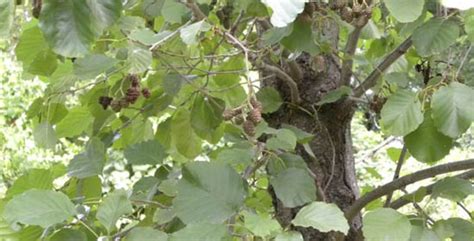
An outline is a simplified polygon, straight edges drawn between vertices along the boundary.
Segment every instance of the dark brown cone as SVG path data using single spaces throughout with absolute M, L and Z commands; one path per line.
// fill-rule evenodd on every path
M 256 132 L 255 124 L 251 121 L 250 120 L 246 120 L 243 124 L 243 127 L 244 131 L 247 135 L 252 137 L 255 136 Z
M 248 119 L 254 123 L 255 125 L 261 122 L 262 120 L 261 111 L 258 109 L 252 109 L 248 114 Z

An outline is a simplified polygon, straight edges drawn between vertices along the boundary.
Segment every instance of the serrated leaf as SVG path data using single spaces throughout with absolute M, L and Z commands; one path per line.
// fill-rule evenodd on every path
M 366 241 L 408 241 L 410 237 L 411 228 L 412 228 L 408 218 L 403 215 L 392 209 L 386 208 L 379 208 L 364 215 L 363 220 L 364 225 L 362 229 Z
M 434 124 L 429 112 L 427 112 L 424 119 L 423 123 L 418 127 L 418 129 L 406 136 L 405 136 L 404 140 L 407 147 L 410 152 L 418 161 L 426 163 L 432 163 L 440 160 L 448 154 L 453 146 L 453 140 L 449 137 L 444 135 L 438 131 Z
M 42 8 L 40 18 L 40 27 L 55 52 L 67 57 L 79 57 L 88 53 L 91 45 L 94 43 L 96 37 L 100 35 L 105 28 L 115 22 L 119 18 L 122 8 L 122 1 L 114 0 L 81 1 L 79 0 L 50 0 L 44 2 Z
M 470 221 L 459 218 L 451 218 L 445 221 L 453 228 L 454 234 L 451 238 L 452 241 L 474 241 L 474 223 L 470 222 Z
M 277 220 L 273 219 L 272 218 L 268 216 L 264 216 L 248 212 L 244 212 L 243 217 L 244 215 L 244 224 L 245 228 L 246 228 L 256 236 L 258 236 L 264 238 L 270 236 L 275 233 L 282 229 L 281 228 L 281 227 Z
M 309 174 L 307 170 L 299 168 L 289 168 L 284 170 L 274 177 L 271 178 L 270 182 L 274 190 L 276 195 L 282 202 L 285 207 L 294 208 L 316 200 L 316 187 L 313 179 Z
M 271 138 L 267 140 L 267 148 L 271 149 L 272 150 L 276 150 L 280 149 L 283 150 L 290 151 L 295 149 L 297 143 L 297 139 L 295 134 L 290 130 L 286 129 L 279 129 L 274 137 Z
M 342 211 L 334 204 L 330 204 L 322 202 L 314 202 L 307 205 L 300 210 L 295 217 L 292 222 L 293 225 L 303 227 L 311 227 L 316 229 L 322 232 L 337 231 L 342 233 L 347 234 L 349 230 L 349 226 L 347 221 Z
M 441 240 L 434 231 L 431 230 L 425 227 L 416 226 L 412 226 L 412 228 L 410 236 L 410 241 L 441 241 Z
M 63 137 L 74 137 L 82 134 L 93 122 L 94 118 L 87 107 L 77 107 L 71 110 L 70 110 L 68 114 L 57 124 L 56 129 L 57 136 L 60 138 Z
M 294 126 L 286 124 L 283 124 L 282 126 L 283 128 L 291 130 L 295 135 L 297 138 L 297 142 L 300 144 L 304 144 L 310 142 L 314 137 L 314 135 L 300 129 Z
M 154 229 L 150 227 L 135 227 L 126 237 L 126 241 L 168 241 L 168 235 L 165 233 L 161 231 Z
M 186 6 L 177 2 L 173 0 L 164 0 L 164 3 L 161 9 L 161 13 L 164 18 L 167 22 L 174 23 L 181 23 L 183 19 L 183 18 L 189 11 Z
M 388 99 L 381 111 L 381 120 L 382 126 L 384 130 L 388 134 L 398 136 L 404 136 L 417 129 L 417 128 L 423 121 L 423 114 L 421 108 L 421 104 L 417 97 L 415 93 L 409 92 L 411 91 L 400 90 L 388 98 Z
M 154 165 L 159 164 L 168 156 L 164 148 L 158 141 L 154 140 L 149 140 L 149 141 L 138 143 L 128 147 L 124 150 L 124 155 L 130 164 L 139 165 Z
M 435 124 L 439 131 L 448 136 L 454 138 L 456 138 L 465 132 L 471 125 L 474 120 L 474 105 L 467 103 L 474 103 L 474 89 L 461 83 L 453 82 L 448 86 L 443 87 L 433 94 L 432 105 L 432 116 Z
M 385 5 L 390 12 L 399 22 L 404 23 L 414 22 L 416 20 L 420 17 L 423 11 L 424 5 L 424 0 L 384 0 Z
M 58 192 L 47 190 L 34 190 L 29 190 L 20 195 L 17 195 L 6 204 L 3 216 L 7 221 L 13 224 L 18 222 L 19 223 L 30 225 L 37 225 L 44 228 L 64 221 L 76 214 L 76 211 L 73 204 L 65 194 Z
M 187 110 L 183 109 L 179 109 L 175 114 L 172 120 L 171 127 L 172 142 L 175 147 L 180 154 L 190 159 L 193 159 L 201 153 L 201 144 L 202 142 L 199 137 L 195 134 L 191 125 L 191 119 L 190 114 Z
M 38 26 L 36 26 L 26 29 L 22 32 L 18 43 L 15 49 L 16 56 L 18 60 L 22 62 L 24 69 L 28 69 L 30 64 L 32 63 L 34 59 L 38 54 L 46 49 L 48 49 L 48 45 L 45 40 L 41 31 Z
M 49 149 L 53 149 L 55 146 L 57 142 L 57 138 L 56 133 L 52 126 L 48 122 L 44 122 L 35 127 L 35 128 L 33 132 L 34 139 L 38 147 L 43 148 Z
M 257 94 L 257 99 L 262 103 L 263 109 L 263 113 L 271 113 L 277 111 L 283 103 L 283 101 L 278 91 L 275 89 L 271 87 L 263 87 Z
M 6 192 L 6 198 L 9 199 L 28 190 L 32 189 L 36 189 L 49 190 L 53 188 L 53 183 L 55 176 L 52 172 L 52 170 L 40 169 L 32 169 L 18 178 L 13 184 Z
M 191 240 L 214 241 L 222 241 L 227 236 L 227 229 L 224 225 L 220 224 L 204 223 L 196 223 L 194 224 L 189 224 L 184 228 L 176 232 L 171 235 L 169 241 L 187 241 Z
M 292 33 L 293 29 L 293 26 L 294 25 L 290 24 L 285 27 L 277 28 L 279 27 L 274 27 L 268 30 L 263 34 L 262 38 L 265 44 L 270 45 L 272 45 L 278 43 L 285 37 L 286 37 Z
M 131 204 L 125 191 L 118 190 L 109 194 L 103 201 L 99 206 L 97 212 L 97 220 L 107 229 L 109 233 L 115 229 L 115 225 L 119 218 L 124 215 L 133 212 L 133 208 Z
M 446 20 L 435 18 L 433 18 L 423 25 L 421 26 L 414 32 L 412 37 L 413 43 L 418 53 L 423 57 L 427 57 L 435 54 L 439 54 L 455 43 L 460 33 L 460 29 L 457 23 L 450 20 Z
M 156 33 L 151 30 L 147 28 L 143 29 L 134 30 L 129 36 L 130 39 L 137 41 L 145 45 L 150 46 L 156 43 L 161 41 L 165 38 L 171 35 L 173 33 L 170 31 L 164 30 L 164 31 L 157 33 Z M 153 0 L 156 1 L 158 0 Z
M 223 100 L 209 96 L 198 95 L 194 101 L 191 111 L 191 125 L 197 135 L 204 139 L 208 140 L 212 140 L 212 135 L 216 132 L 223 120 L 222 114 L 223 114 L 225 107 L 225 103 Z
M 68 175 L 72 177 L 83 178 L 94 176 L 101 174 L 104 166 L 105 160 L 105 147 L 103 143 L 97 138 L 92 138 L 88 143 L 85 149 L 85 151 L 77 155 L 73 158 L 69 164 L 68 169 Z
M 200 222 L 218 223 L 222 222 L 237 212 L 242 204 L 246 194 L 243 184 L 242 178 L 230 166 L 217 163 L 195 162 L 186 165 L 183 169 L 182 173 L 183 177 L 178 184 L 178 193 L 173 203 L 175 208 L 176 215 L 186 224 Z
M 10 32 L 13 25 L 13 21 L 15 14 L 15 1 L 13 0 L 0 0 L 0 19 L 2 19 L 2 21 L 0 21 L 0 40 L 4 39 L 8 39 L 9 35 L 10 37 Z
M 474 194 L 474 188 L 470 181 L 453 177 L 448 177 L 434 184 L 432 194 L 433 198 L 442 197 L 450 200 L 454 202 L 458 202 L 464 200 L 468 196 Z
M 272 8 L 273 12 L 271 19 L 271 23 L 276 27 L 284 27 L 293 22 L 298 14 L 304 10 L 305 3 L 309 0 L 263 0 L 261 1 L 269 7 Z
M 99 54 L 93 55 L 87 55 L 86 57 L 77 59 L 74 63 L 74 74 L 81 77 L 83 79 L 92 79 L 105 72 L 114 66 L 118 61 L 113 58 L 107 56 Z
M 193 45 L 197 44 L 197 39 L 198 35 L 202 32 L 208 31 L 211 27 L 211 25 L 204 20 L 197 22 L 185 27 L 180 30 L 180 34 L 181 38 L 185 44 L 189 45 Z
M 315 43 L 315 38 L 311 24 L 301 20 L 298 20 L 293 23 L 293 30 L 290 35 L 287 36 L 281 40 L 281 43 L 284 47 L 293 52 L 306 52 L 314 56 L 320 52 L 320 47 Z
M 152 54 L 148 49 L 145 49 L 137 47 L 133 47 L 129 49 L 127 62 L 129 66 L 129 72 L 134 74 L 138 74 L 143 72 L 147 70 L 152 63 L 153 59 Z

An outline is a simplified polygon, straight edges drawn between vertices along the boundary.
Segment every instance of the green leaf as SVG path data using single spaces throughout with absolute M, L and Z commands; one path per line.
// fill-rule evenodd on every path
M 183 84 L 183 78 L 177 74 L 171 74 L 165 76 L 163 82 L 162 81 L 162 86 L 164 90 L 167 94 L 172 96 L 178 94 Z
M 131 204 L 125 191 L 117 190 L 108 195 L 99 206 L 97 212 L 97 220 L 106 228 L 109 233 L 115 229 L 116 223 L 122 215 L 128 214 L 133 212 L 133 208 Z
M 424 0 L 384 0 L 385 5 L 390 12 L 399 22 L 404 23 L 413 22 L 418 19 L 421 15 L 423 11 L 424 5 Z
M 386 152 L 390 159 L 394 162 L 398 162 L 398 161 L 400 158 L 402 151 L 403 150 L 399 148 L 389 147 Z M 405 153 L 403 161 L 404 161 L 408 160 L 411 156 L 411 155 L 407 150 L 407 153 Z
M 40 26 L 47 40 L 50 44 L 55 52 L 67 57 L 79 57 L 88 53 L 91 45 L 94 43 L 96 37 L 100 35 L 104 29 L 112 24 L 119 18 L 122 8 L 121 1 L 115 0 L 101 0 L 93 1 L 71 0 L 48 0 L 43 2 L 42 11 L 40 17 Z
M 131 47 L 128 52 L 128 57 L 127 62 L 129 66 L 129 72 L 133 74 L 138 74 L 148 70 L 148 69 L 152 63 L 153 59 L 152 54 L 148 49 L 145 49 L 137 47 Z
M 268 237 L 281 230 L 281 227 L 277 220 L 273 219 L 272 218 L 268 216 L 264 216 L 248 212 L 244 212 L 243 217 L 244 215 L 244 224 L 245 228 L 246 228 L 255 235 L 263 238 Z
M 450 137 L 446 136 L 438 131 L 434 124 L 429 112 L 426 112 L 424 122 L 420 125 L 418 129 L 408 135 L 404 139 L 405 143 L 412 156 L 416 158 L 418 161 L 426 163 L 433 163 L 440 160 L 448 154 L 453 146 L 453 141 Z
M 6 204 L 3 216 L 7 221 L 13 224 L 18 222 L 19 223 L 30 225 L 37 225 L 45 228 L 52 225 L 60 223 L 75 215 L 76 211 L 74 205 L 65 194 L 58 192 L 47 190 L 35 190 L 33 189 L 16 196 Z
M 38 26 L 36 26 L 26 29 L 22 32 L 18 43 L 15 49 L 17 59 L 23 63 L 23 68 L 28 69 L 30 65 L 38 54 L 49 48 L 47 43 L 43 36 L 43 35 Z
M 61 229 L 60 231 L 53 234 L 49 240 L 50 241 L 87 241 L 87 235 L 81 231 L 72 229 Z
M 427 228 L 418 226 L 412 226 L 410 241 L 441 241 L 441 240 L 434 231 L 431 230 Z
M 97 176 L 93 176 L 82 179 L 75 178 L 71 178 L 69 182 L 65 186 L 63 190 L 71 199 L 75 198 L 85 200 L 99 200 L 102 196 L 102 184 L 101 179 Z
M 316 200 L 316 187 L 313 179 L 309 174 L 307 170 L 298 168 L 288 168 L 272 178 L 270 182 L 279 200 L 281 200 L 284 206 L 291 208 L 301 206 L 312 201 Z
M 312 55 L 316 55 L 320 52 L 320 48 L 315 41 L 316 36 L 313 35 L 312 25 L 305 22 L 301 20 L 296 20 L 293 25 L 293 30 L 291 34 L 280 41 L 284 47 L 293 52 L 306 52 Z
M 288 232 L 282 233 L 276 236 L 275 241 L 304 241 L 302 234 L 298 232 L 292 231 L 290 232 Z
M 303 227 L 311 227 L 316 229 L 322 232 L 337 231 L 342 233 L 347 234 L 349 230 L 349 226 L 347 221 L 342 211 L 334 204 L 330 204 L 322 202 L 314 202 L 307 205 L 300 210 L 295 217 L 292 222 L 293 225 Z
M 191 240 L 210 241 L 221 241 L 228 236 L 227 232 L 227 228 L 222 224 L 200 223 L 196 223 L 194 224 L 189 224 L 184 228 L 176 232 L 171 235 L 169 241 L 187 241 Z
M 467 11 L 467 13 L 464 17 L 464 28 L 467 34 L 468 38 L 471 43 L 474 42 L 474 11 L 470 10 L 471 11 Z
M 290 151 L 295 149 L 297 143 L 297 139 L 295 134 L 290 130 L 286 129 L 279 129 L 276 134 L 277 135 L 273 137 L 268 140 L 267 141 L 267 148 L 268 148 L 272 150 L 278 150 L 278 149 Z
M 0 21 L 0 40 L 3 39 L 8 39 L 10 36 L 10 32 L 13 25 L 13 21 L 15 14 L 15 1 L 13 0 L 0 0 L 0 19 L 2 19 L 2 21 Z
M 52 51 L 48 49 L 39 53 L 34 57 L 32 62 L 24 69 L 29 73 L 30 73 L 34 75 L 47 76 L 51 76 L 57 68 L 57 56 Z
M 269 7 L 272 8 L 273 12 L 271 19 L 271 23 L 276 27 L 284 27 L 293 22 L 296 18 L 296 16 L 304 10 L 305 3 L 309 0 L 263 0 L 261 1 Z
M 343 86 L 339 88 L 331 91 L 324 95 L 322 99 L 318 102 L 315 104 L 320 105 L 322 105 L 330 103 L 333 103 L 341 99 L 342 97 L 347 96 L 352 94 L 352 88 L 351 88 L 347 86 Z
M 412 37 L 413 43 L 418 53 L 423 57 L 427 57 L 435 54 L 439 54 L 455 43 L 460 33 L 460 29 L 457 23 L 450 20 L 446 20 L 435 18 L 433 18 L 423 25 L 421 26 L 414 32 Z
M 180 154 L 190 159 L 193 159 L 201 153 L 201 141 L 194 132 L 190 122 L 191 120 L 190 114 L 187 110 L 179 108 L 172 120 L 171 127 L 172 142 Z
M 47 122 L 44 122 L 35 127 L 35 128 L 33 132 L 34 139 L 38 147 L 43 148 L 50 149 L 54 149 L 55 146 L 57 142 L 57 138 L 56 133 L 52 126 Z
M 9 199 L 28 190 L 33 189 L 37 189 L 48 190 L 53 189 L 53 183 L 55 176 L 50 168 L 49 170 L 43 169 L 32 169 L 23 175 L 19 177 L 7 191 L 6 194 L 6 198 Z
M 277 111 L 283 103 L 283 101 L 278 91 L 272 87 L 263 87 L 257 94 L 257 99 L 262 103 L 263 109 L 263 113 L 271 113 Z
M 450 137 L 455 138 L 466 132 L 474 120 L 474 105 L 467 103 L 474 103 L 474 90 L 470 87 L 457 82 L 453 82 L 447 86 L 443 87 L 433 94 L 432 103 L 432 116 L 435 124 L 439 131 Z
M 77 155 L 73 158 L 69 164 L 68 169 L 68 175 L 74 177 L 81 178 L 85 178 L 101 174 L 105 161 L 105 147 L 103 143 L 97 138 L 92 138 L 88 143 L 85 151 Z
M 274 27 L 268 30 L 263 34 L 262 38 L 265 44 L 270 45 L 276 44 L 276 43 L 280 42 L 283 38 L 288 36 L 289 35 L 293 32 L 293 24 L 291 24 L 281 28 Z
M 161 41 L 172 34 L 172 32 L 165 30 L 161 32 L 157 33 L 156 33 L 151 30 L 147 28 L 143 29 L 134 30 L 129 36 L 130 39 L 137 41 L 145 45 L 150 46 L 160 41 Z M 156 1 L 158 0 L 153 0 Z
M 164 2 L 165 1 L 159 0 L 144 0 L 143 3 L 142 9 L 146 16 L 151 17 L 157 17 L 161 15 L 161 10 L 163 6 Z
M 379 208 L 364 215 L 363 220 L 364 225 L 362 229 L 366 241 L 408 241 L 410 237 L 411 228 L 412 228 L 408 218 L 403 215 L 392 209 L 386 208 Z
M 177 215 L 185 224 L 200 222 L 220 223 L 230 217 L 237 212 L 243 203 L 246 193 L 244 187 L 242 178 L 230 166 L 217 163 L 195 162 L 184 166 L 182 173 L 183 177 L 178 184 L 178 192 L 177 196 L 174 200 L 174 207 Z
M 384 130 L 388 134 L 398 136 L 404 136 L 408 134 L 417 129 L 419 125 L 423 122 L 423 115 L 420 103 L 415 93 L 409 92 L 411 91 L 400 90 L 388 98 L 388 99 L 381 111 L 381 123 Z
M 99 75 L 104 73 L 111 68 L 117 63 L 117 60 L 104 55 L 98 54 L 88 55 L 86 57 L 77 59 L 74 63 L 74 71 L 75 75 L 79 76 L 83 79 L 94 79 Z
M 223 114 L 225 107 L 225 102 L 220 99 L 212 97 L 207 97 L 202 95 L 198 95 L 194 101 L 191 112 L 191 125 L 197 135 L 204 139 L 208 140 L 212 139 L 212 135 L 217 129 L 223 121 L 222 113 Z
M 58 137 L 74 137 L 80 135 L 88 128 L 93 124 L 94 118 L 87 107 L 83 107 L 79 106 L 69 111 L 65 118 L 64 118 L 57 124 L 56 128 L 56 132 Z
M 150 227 L 134 227 L 126 237 L 126 241 L 168 241 L 168 235 L 165 233 L 161 231 L 154 229 Z
M 450 238 L 453 241 L 474 241 L 474 224 L 470 221 L 459 218 L 451 218 L 447 220 L 447 223 L 451 225 L 454 231 L 454 236 Z
M 130 164 L 139 165 L 147 165 L 145 164 L 153 165 L 160 164 L 167 156 L 165 149 L 158 141 L 154 140 L 149 140 L 149 141 L 138 143 L 133 145 L 126 148 L 124 152 L 125 157 Z
M 304 144 L 310 142 L 314 137 L 314 135 L 300 129 L 294 126 L 286 124 L 283 124 L 282 126 L 283 128 L 291 130 L 295 135 L 297 138 L 297 142 L 300 144 Z
M 432 195 L 435 198 L 440 197 L 448 199 L 454 202 L 458 202 L 464 200 L 468 196 L 474 194 L 474 188 L 470 181 L 453 177 L 448 177 L 434 184 Z
M 448 220 L 438 220 L 432 225 L 432 229 L 437 235 L 441 240 L 446 240 L 446 239 L 451 237 L 455 235 L 454 230 L 452 226 L 446 221 Z
M 211 29 L 211 25 L 204 20 L 201 21 L 197 22 L 185 27 L 180 30 L 180 34 L 181 38 L 185 44 L 189 45 L 193 45 L 197 44 L 197 40 L 198 36 L 201 32 L 205 32 Z
M 164 0 L 164 3 L 161 10 L 161 13 L 164 18 L 167 22 L 174 23 L 181 23 L 184 17 L 189 11 L 187 7 L 182 4 L 177 2 L 174 0 Z

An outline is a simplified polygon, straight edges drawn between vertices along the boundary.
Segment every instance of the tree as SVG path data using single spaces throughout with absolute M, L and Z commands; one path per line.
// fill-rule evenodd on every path
M 32 102 L 28 115 L 35 124 L 34 134 L 37 145 L 55 150 L 62 142 L 75 142 L 84 145 L 84 151 L 76 155 L 65 167 L 57 165 L 48 170 L 35 169 L 16 180 L 2 201 L 4 223 L 23 225 L 12 239 L 48 237 L 52 240 L 95 240 L 101 235 L 113 240 L 215 240 L 229 239 L 246 240 L 252 237 L 281 240 L 430 240 L 472 240 L 473 222 L 463 219 L 433 220 L 416 204 L 422 196 L 441 197 L 457 202 L 474 193 L 472 183 L 474 159 L 434 165 L 448 154 L 457 139 L 469 129 L 474 119 L 474 86 L 467 63 L 471 55 L 474 24 L 474 12 L 443 7 L 433 0 L 344 1 L 266 0 L 188 0 L 184 2 L 172 0 L 98 1 L 54 0 L 33 1 L 33 6 L 15 5 L 15 1 L 2 0 L 2 36 L 12 32 L 14 8 L 29 16 L 31 11 L 39 19 L 23 22 L 14 53 L 27 74 L 38 76 L 48 84 L 43 97 Z M 365 110 L 387 136 L 401 137 L 404 141 L 393 181 L 361 195 L 357 183 L 350 127 L 355 111 Z M 147 170 L 129 193 L 117 189 L 102 195 L 101 177 L 107 172 L 106 165 L 124 162 L 132 176 L 145 166 Z M 392 202 L 392 194 L 415 182 L 458 171 L 466 172 L 447 178 Z M 400 171 L 408 152 L 420 162 L 432 164 L 431 168 L 400 177 Z M 414 203 L 423 222 L 412 222 L 396 209 L 408 203 Z M 370 202 L 383 199 L 386 204 L 361 216 L 362 211 Z M 68 178 L 66 184 L 55 188 L 52 181 L 66 173 Z M 116 226 L 120 219 L 126 226 Z

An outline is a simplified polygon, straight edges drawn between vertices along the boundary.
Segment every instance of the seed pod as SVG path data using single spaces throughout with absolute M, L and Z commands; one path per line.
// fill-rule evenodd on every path
M 257 124 L 261 122 L 262 120 L 261 112 L 260 110 L 255 108 L 255 109 L 250 110 L 250 112 L 248 114 L 248 119 L 254 123 L 255 124 Z
M 263 110 L 263 106 L 261 102 L 259 101 L 254 97 L 253 96 L 250 100 L 250 102 L 252 106 L 254 109 L 258 109 L 261 113 Z
M 116 112 L 120 112 L 122 108 L 121 103 L 120 105 L 120 101 L 114 100 L 113 100 L 110 105 L 113 111 Z
M 131 86 L 134 87 L 138 87 L 139 85 L 139 77 L 136 75 L 132 74 L 131 73 L 128 77 L 131 83 Z
M 243 124 L 243 127 L 244 131 L 247 135 L 252 137 L 255 136 L 256 132 L 255 124 L 251 121 L 250 120 L 246 120 Z
M 345 22 L 350 23 L 353 21 L 353 16 L 352 9 L 348 7 L 344 7 L 343 9 L 342 7 L 341 13 L 341 17 Z
M 126 93 L 126 100 L 130 103 L 132 104 L 136 102 L 136 101 L 140 95 L 141 94 L 137 87 L 132 87 L 128 89 Z
M 142 94 L 145 98 L 149 98 L 151 95 L 151 93 L 148 88 L 143 88 L 142 90 Z
M 224 110 L 223 114 L 221 115 L 223 115 L 223 119 L 227 121 L 231 120 L 234 117 L 242 113 L 242 108 L 236 108 L 232 109 L 228 109 Z
M 361 14 L 363 10 L 363 9 L 362 5 L 358 4 L 354 4 L 352 8 L 352 11 L 355 17 L 359 17 Z
M 334 0 L 334 4 L 336 9 L 340 9 L 344 8 L 347 4 L 347 1 L 345 0 Z
M 239 116 L 235 116 L 233 119 L 234 123 L 238 125 L 242 125 L 244 122 L 245 121 L 242 115 L 237 115 Z

